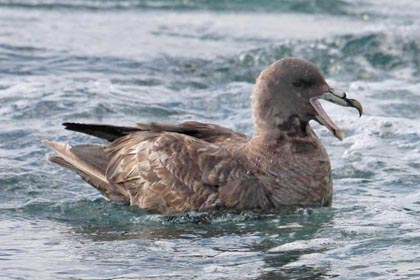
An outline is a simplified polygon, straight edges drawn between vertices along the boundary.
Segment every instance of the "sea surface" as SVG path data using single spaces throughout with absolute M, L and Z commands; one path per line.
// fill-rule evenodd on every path
M 289 0 L 285 1 L 127 0 L 0 0 L 0 279 L 420 279 L 420 1 L 367 1 Z M 362 102 L 366 112 L 360 119 L 354 110 L 329 104 L 323 104 L 331 117 L 347 135 L 342 143 L 317 123 L 312 124 L 328 151 L 333 168 L 334 200 L 331 208 L 298 209 L 282 213 L 265 215 L 251 212 L 210 214 L 192 213 L 170 216 L 152 214 L 140 209 L 106 201 L 97 191 L 71 172 L 48 163 L 46 159 L 50 152 L 40 141 L 47 139 L 74 144 L 101 140 L 64 130 L 60 123 L 67 121 L 129 125 L 139 122 L 160 121 L 173 123 L 194 120 L 217 123 L 252 135 L 250 96 L 254 82 L 260 71 L 276 60 L 288 56 L 295 56 L 310 60 L 321 67 L 330 84 Z

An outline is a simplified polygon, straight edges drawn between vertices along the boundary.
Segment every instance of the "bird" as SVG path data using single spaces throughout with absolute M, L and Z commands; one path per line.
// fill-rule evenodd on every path
M 47 160 L 73 171 L 98 190 L 109 200 L 122 202 L 145 209 L 152 213 L 171 214 L 193 211 L 244 210 L 273 211 L 293 207 L 331 207 L 333 190 L 331 164 L 326 150 L 308 122 L 314 120 L 324 126 L 340 141 L 345 136 L 321 107 L 321 99 L 343 106 L 355 108 L 362 116 L 363 108 L 359 101 L 347 97 L 347 93 L 337 91 L 327 83 L 319 67 L 308 61 L 294 57 L 286 57 L 275 62 L 263 70 L 255 81 L 251 101 L 254 134 L 250 136 L 219 125 L 190 121 L 178 124 L 156 123 L 141 123 L 130 126 L 118 126 L 101 124 L 63 123 L 65 129 L 86 134 L 108 140 L 107 144 L 84 144 L 72 146 L 66 144 L 44 140 L 45 144 L 56 153 Z

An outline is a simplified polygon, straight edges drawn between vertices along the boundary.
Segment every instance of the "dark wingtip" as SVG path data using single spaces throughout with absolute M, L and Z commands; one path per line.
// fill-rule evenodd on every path
M 74 131 L 84 133 L 91 135 L 93 135 L 88 131 L 94 131 L 99 125 L 86 124 L 69 122 L 64 122 L 62 124 L 66 130 Z M 96 136 L 94 133 L 93 136 Z
M 128 134 L 128 133 L 141 130 L 136 127 L 128 127 L 108 125 L 96 124 L 89 124 L 77 123 L 65 122 L 61 124 L 66 128 L 66 130 L 74 131 L 101 138 L 110 141 L 114 141 L 115 139 Z
M 74 128 L 79 127 L 83 124 L 77 123 L 69 122 L 65 122 L 61 124 L 66 128 L 64 129 L 71 130 Z
M 67 128 L 67 127 L 73 124 L 74 123 L 65 122 L 61 124 L 65 127 L 66 130 Z

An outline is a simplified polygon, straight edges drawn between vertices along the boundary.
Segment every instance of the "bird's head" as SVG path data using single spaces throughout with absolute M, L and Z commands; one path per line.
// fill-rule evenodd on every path
M 274 63 L 262 72 L 258 79 L 254 90 L 253 99 L 254 121 L 256 125 L 271 129 L 279 126 L 291 117 L 295 117 L 303 123 L 307 123 L 311 120 L 315 120 L 331 131 L 338 139 L 342 140 L 344 136 L 342 132 L 330 118 L 323 109 L 319 101 L 321 99 L 329 101 L 338 105 L 356 108 L 361 116 L 364 111 L 360 102 L 354 99 L 348 99 L 346 92 L 339 92 L 333 89 L 325 80 L 320 69 L 312 63 L 298 58 L 284 58 Z

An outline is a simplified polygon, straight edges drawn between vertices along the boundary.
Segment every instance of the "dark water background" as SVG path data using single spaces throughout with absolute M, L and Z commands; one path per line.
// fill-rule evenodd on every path
M 0 279 L 258 279 L 420 279 L 420 1 L 301 1 L 237 1 L 45 0 L 0 0 Z M 249 99 L 254 79 L 264 67 L 283 56 L 298 56 L 319 64 L 333 86 L 344 89 L 364 104 L 366 113 L 360 120 L 352 110 L 325 104 L 326 110 L 347 135 L 343 143 L 336 140 L 323 127 L 313 124 L 328 150 L 332 162 L 335 188 L 333 207 L 325 209 L 301 209 L 289 213 L 260 217 L 255 213 L 226 214 L 210 217 L 193 214 L 170 217 L 149 214 L 143 210 L 107 202 L 94 190 L 73 174 L 46 162 L 47 149 L 40 144 L 43 139 L 74 143 L 98 141 L 90 137 L 64 131 L 59 123 L 69 121 L 126 124 L 151 121 L 178 122 L 193 119 L 225 125 L 252 134 Z

